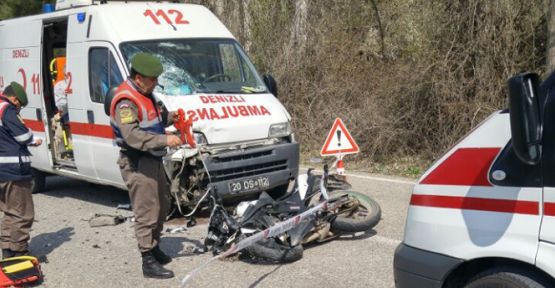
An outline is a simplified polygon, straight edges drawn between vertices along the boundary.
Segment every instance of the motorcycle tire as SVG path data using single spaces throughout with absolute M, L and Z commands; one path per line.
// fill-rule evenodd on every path
M 293 247 L 283 244 L 278 243 L 275 239 L 270 238 L 255 243 L 246 249 L 252 256 L 268 260 L 275 262 L 284 263 L 288 263 L 296 261 L 302 258 L 303 253 L 303 249 L 302 245 L 293 246 Z
M 339 215 L 330 223 L 332 231 L 347 233 L 362 232 L 368 231 L 378 224 L 381 219 L 381 209 L 379 205 L 375 200 L 364 194 L 352 191 L 335 191 L 330 193 L 331 198 L 346 194 L 357 199 L 359 202 L 359 210 L 361 205 L 366 211 L 361 210 L 360 212 L 367 212 L 365 216 L 362 218 L 357 217 L 359 211 L 355 211 L 355 215 L 343 216 Z

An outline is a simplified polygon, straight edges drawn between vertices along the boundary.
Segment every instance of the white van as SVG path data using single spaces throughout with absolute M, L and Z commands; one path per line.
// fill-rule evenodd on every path
M 452 148 L 425 173 L 414 187 L 407 216 L 404 239 L 395 252 L 394 265 L 395 284 L 398 288 L 415 287 L 555 287 L 555 72 L 540 85 L 537 74 L 523 73 L 509 79 L 510 108 L 493 114 Z
M 59 0 L 54 12 L 0 22 L 0 90 L 14 80 L 24 85 L 30 102 L 21 112 L 24 121 L 37 137 L 45 139 L 46 144 L 31 149 L 33 166 L 37 175 L 37 190 L 43 187 L 44 172 L 66 176 L 126 189 L 116 162 L 119 154 L 104 106 L 104 99 L 110 87 L 116 86 L 129 76 L 129 61 L 134 54 L 141 51 L 152 53 L 162 61 L 165 69 L 159 80 L 155 95 L 161 106 L 168 111 L 176 111 L 181 107 L 194 122 L 193 129 L 195 138 L 203 153 L 202 160 L 210 174 L 210 184 L 221 196 L 230 197 L 256 193 L 262 190 L 283 189 L 298 174 L 299 146 L 291 132 L 290 115 L 276 97 L 277 89 L 271 75 L 260 76 L 232 34 L 207 8 L 198 5 L 152 2 L 129 2 L 82 0 Z M 60 109 L 58 99 L 67 99 L 67 108 Z M 66 97 L 58 97 L 61 91 Z

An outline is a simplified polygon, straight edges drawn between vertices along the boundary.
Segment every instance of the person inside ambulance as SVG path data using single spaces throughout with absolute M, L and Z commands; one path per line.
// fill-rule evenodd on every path
M 130 78 L 120 84 L 115 93 L 110 106 L 111 125 L 113 129 L 117 144 L 120 148 L 120 155 L 118 162 L 123 179 L 128 189 L 132 208 L 136 220 L 134 228 L 139 250 L 142 256 L 142 268 L 144 277 L 151 278 L 170 278 L 175 276 L 171 270 L 165 269 L 162 265 L 169 263 L 172 259 L 162 251 L 159 246 L 163 223 L 168 213 L 170 202 L 169 184 L 162 163 L 162 157 L 166 152 L 166 147 L 179 147 L 182 143 L 180 138 L 174 135 L 166 135 L 164 127 L 172 123 L 163 123 L 161 114 L 152 93 L 157 83 L 158 76 L 163 73 L 163 64 L 153 55 L 141 52 L 134 55 L 131 60 Z M 171 115 L 168 122 L 174 122 Z
M 65 57 L 56 57 L 55 62 L 57 69 L 56 78 L 54 86 L 54 98 L 57 111 L 52 119 L 55 138 L 55 152 L 58 159 L 69 159 L 74 158 L 71 156 L 72 150 L 72 145 L 69 127 L 69 116 L 67 102 L 67 91 L 68 83 L 65 77 L 66 71 L 66 66 Z
M 34 206 L 32 196 L 33 177 L 31 173 L 31 154 L 26 146 L 37 146 L 42 144 L 42 139 L 33 140 L 33 134 L 25 125 L 19 114 L 20 109 L 28 104 L 26 92 L 22 86 L 16 82 L 12 82 L 5 89 L 0 97 L 0 209 L 4 214 L 1 224 L 0 243 L 3 258 L 28 255 L 28 242 L 30 238 L 29 234 L 34 218 Z

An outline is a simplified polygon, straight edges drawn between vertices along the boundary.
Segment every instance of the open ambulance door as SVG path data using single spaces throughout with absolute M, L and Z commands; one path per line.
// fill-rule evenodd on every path
M 115 48 L 109 42 L 86 42 L 85 54 L 88 64 L 82 66 L 88 69 L 86 86 L 88 90 L 84 95 L 90 95 L 83 101 L 83 107 L 86 111 L 88 124 L 93 128 L 91 131 L 91 140 L 95 144 L 90 146 L 97 177 L 107 184 L 112 184 L 121 185 L 123 182 L 119 168 L 116 163 L 119 156 L 119 148 L 115 143 L 109 116 L 105 114 L 104 105 L 104 100 L 109 88 L 118 86 L 123 80 L 123 67 L 121 59 L 119 58 Z
M 46 127 L 46 123 L 44 107 L 41 90 L 42 84 L 40 80 L 41 70 L 41 41 L 42 21 L 38 20 L 33 20 L 23 24 L 15 22 L 10 22 L 0 26 L 0 44 L 2 56 L 0 67 L 0 91 L 3 91 L 13 80 L 23 85 L 28 96 L 28 105 L 20 111 L 20 115 L 28 128 L 33 132 L 35 139 L 39 138 L 43 140 L 44 144 L 36 147 L 28 147 L 32 155 L 32 166 L 36 169 L 47 171 L 51 171 L 52 167 L 52 163 L 47 144 L 49 140 Z
M 538 267 L 553 276 L 555 276 L 555 266 L 553 260 L 555 257 L 555 121 L 555 74 L 552 74 L 548 79 L 544 81 L 540 89 L 539 89 L 543 99 L 543 119 L 542 124 L 543 128 L 542 147 L 542 160 L 541 165 L 543 180 L 543 201 L 542 206 L 543 216 L 539 239 L 540 239 L 536 261 Z
M 94 138 L 90 136 L 94 131 L 95 127 L 90 122 L 90 118 L 86 108 L 88 98 L 86 59 L 86 44 L 83 37 L 86 33 L 86 24 L 79 21 L 77 15 L 70 15 L 67 19 L 67 32 L 66 63 L 66 69 L 64 77 L 65 83 L 65 90 L 67 97 L 68 119 L 71 138 L 73 162 L 78 176 L 84 178 L 94 180 L 98 179 L 94 167 L 94 157 L 91 146 L 94 146 Z
M 539 241 L 535 259 L 536 266 L 551 275 L 555 275 L 555 266 L 552 261 L 555 257 L 555 88 L 555 72 L 539 86 L 540 79 L 537 74 L 524 72 L 508 79 L 510 96 L 509 106 L 511 124 L 512 144 L 520 162 L 527 166 L 520 169 L 517 175 L 527 174 L 535 177 L 543 189 L 537 193 L 542 196 L 537 204 L 537 211 L 541 218 L 541 224 L 538 237 Z

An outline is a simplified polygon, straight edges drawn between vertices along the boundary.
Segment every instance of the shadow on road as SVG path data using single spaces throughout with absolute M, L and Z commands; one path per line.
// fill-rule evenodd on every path
M 337 238 L 331 239 L 327 241 L 321 242 L 315 242 L 303 245 L 304 250 L 317 246 L 333 241 L 347 241 L 362 240 L 370 238 L 376 235 L 377 235 L 377 231 L 373 229 L 369 230 L 364 232 L 360 232 L 349 234 L 345 234 L 341 235 Z
M 258 286 L 263 280 L 272 274 L 283 266 L 284 265 L 279 265 L 271 271 L 265 274 L 259 278 L 254 282 L 250 285 L 249 284 L 249 288 L 253 288 Z
M 160 244 L 161 248 L 172 258 L 184 257 L 195 256 L 201 254 L 204 248 L 203 244 L 200 240 L 185 238 L 187 237 L 163 237 Z
M 68 197 L 80 200 L 115 208 L 119 204 L 129 203 L 129 197 L 126 191 L 110 186 L 105 186 L 61 176 L 49 176 L 46 181 L 46 191 L 39 194 L 60 198 L 64 198 Z
M 31 251 L 33 255 L 45 256 L 49 254 L 64 243 L 70 241 L 72 236 L 75 234 L 73 227 L 66 227 L 55 232 L 45 233 L 40 234 L 36 236 L 32 237 L 29 246 Z

